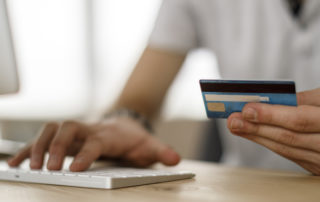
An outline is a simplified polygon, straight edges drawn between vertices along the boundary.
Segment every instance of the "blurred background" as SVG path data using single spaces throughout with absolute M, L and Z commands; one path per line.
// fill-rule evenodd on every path
M 80 120 L 97 120 L 111 106 L 118 96 L 147 43 L 155 21 L 161 0 L 138 0 L 134 1 L 122 0 L 12 0 L 7 1 L 20 77 L 21 88 L 19 93 L 15 95 L 0 96 L 0 133 L 3 138 L 24 141 L 29 141 L 37 132 L 43 123 L 53 120 L 75 119 Z M 204 142 L 205 130 L 208 124 L 199 86 L 199 79 L 210 78 L 219 78 L 216 59 L 212 53 L 201 49 L 190 53 L 178 77 L 169 91 L 161 115 L 161 120 L 156 125 L 156 134 L 164 141 L 169 143 L 181 153 L 183 157 L 196 159 L 201 158 L 201 149 Z

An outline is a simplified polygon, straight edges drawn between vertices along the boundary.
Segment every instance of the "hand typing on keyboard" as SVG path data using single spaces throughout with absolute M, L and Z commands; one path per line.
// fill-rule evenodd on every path
M 121 159 L 130 162 L 137 166 L 147 166 L 157 162 L 161 162 L 166 165 L 176 165 L 180 158 L 178 154 L 169 147 L 150 135 L 148 131 L 139 123 L 133 119 L 121 117 L 113 118 L 94 124 L 86 124 L 78 122 L 69 121 L 60 125 L 56 123 L 50 123 L 45 126 L 41 134 L 34 143 L 21 150 L 12 158 L 8 160 L 8 164 L 13 167 L 17 166 L 26 159 L 30 157 L 30 168 L 35 169 L 40 169 L 43 165 L 45 152 L 49 151 L 49 159 L 47 165 L 48 170 L 60 170 L 67 155 L 76 156 L 70 166 L 70 171 L 82 171 L 88 169 L 93 162 L 100 157 Z

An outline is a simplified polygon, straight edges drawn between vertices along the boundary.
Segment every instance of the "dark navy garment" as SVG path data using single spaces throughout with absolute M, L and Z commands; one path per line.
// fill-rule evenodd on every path
M 293 16 L 293 17 L 298 18 L 300 15 L 302 11 L 303 7 L 303 0 L 287 0 L 287 1 L 289 8 L 290 9 Z

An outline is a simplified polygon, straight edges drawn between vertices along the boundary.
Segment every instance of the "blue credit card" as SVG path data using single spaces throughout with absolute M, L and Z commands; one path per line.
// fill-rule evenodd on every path
M 295 87 L 295 83 L 292 81 L 266 81 L 256 80 L 258 81 L 250 80 L 200 80 L 200 84 L 203 98 L 208 118 L 228 118 L 228 116 L 235 112 L 241 112 L 244 105 L 250 102 L 256 102 L 272 104 L 276 104 L 292 106 L 297 106 L 296 92 Z

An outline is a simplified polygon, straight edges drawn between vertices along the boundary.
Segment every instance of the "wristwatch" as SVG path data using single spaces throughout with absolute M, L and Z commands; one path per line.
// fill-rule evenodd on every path
M 114 110 L 109 113 L 107 113 L 104 117 L 104 118 L 117 117 L 126 117 L 131 118 L 139 122 L 148 132 L 153 133 L 153 129 L 151 124 L 149 120 L 144 116 L 137 112 L 133 110 L 125 108 L 121 108 L 121 109 Z

